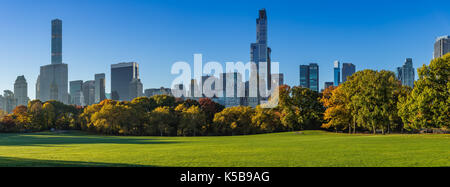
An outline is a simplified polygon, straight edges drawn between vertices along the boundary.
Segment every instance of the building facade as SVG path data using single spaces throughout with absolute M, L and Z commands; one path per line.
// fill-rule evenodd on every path
M 330 87 L 334 86 L 334 82 L 325 82 L 324 85 L 324 89 L 326 89 Z
M 13 92 L 9 90 L 4 90 L 2 108 L 5 112 L 10 113 L 12 112 L 17 105 L 17 101 L 15 97 Z
M 341 74 L 340 63 L 339 61 L 335 61 L 334 64 L 334 86 L 339 86 L 339 85 L 341 82 Z
M 136 79 L 139 79 L 139 67 L 138 63 L 134 62 L 130 62 L 128 63 L 120 63 L 111 65 L 111 98 L 114 100 L 125 101 L 129 101 L 131 100 L 129 95 L 130 93 L 130 82 Z
M 71 81 L 70 84 L 70 104 L 76 105 L 79 106 L 83 106 L 84 104 L 83 90 L 83 82 L 82 80 L 78 80 L 76 81 Z
M 407 58 L 403 66 L 397 68 L 397 78 L 401 81 L 402 85 L 404 85 L 408 86 L 412 88 L 414 87 L 415 75 L 415 70 L 413 66 L 413 63 L 411 58 Z
M 171 96 L 172 94 L 172 92 L 170 88 L 166 88 L 163 87 L 159 88 L 155 88 L 149 89 L 145 89 L 144 94 L 147 97 L 151 97 L 157 95 L 167 95 Z
M 352 76 L 356 71 L 356 66 L 354 64 L 350 63 L 343 63 L 342 70 L 342 82 L 346 82 L 348 79 L 348 77 Z
M 448 53 L 450 53 L 450 36 L 442 36 L 437 38 L 435 43 L 434 46 L 434 58 L 438 58 L 443 56 Z
M 27 82 L 24 76 L 18 76 L 14 84 L 14 95 L 16 99 L 17 103 L 17 105 L 21 105 L 26 106 L 28 105 L 29 98 L 28 97 L 28 87 Z
M 135 98 L 144 96 L 143 95 L 143 85 L 140 80 L 141 79 L 134 79 L 130 82 L 129 89 L 129 99 L 130 101 L 134 99 Z
M 319 67 L 317 63 L 311 63 L 308 65 L 301 65 L 300 68 L 300 86 L 306 88 L 308 88 L 314 91 L 319 92 Z
M 95 74 L 95 103 L 99 103 L 104 100 L 106 99 L 105 90 L 106 82 L 105 78 L 105 74 L 103 73 L 99 74 Z
M 83 95 L 82 94 L 83 102 L 82 104 L 85 106 L 88 106 L 94 104 L 95 104 L 95 80 L 91 80 L 83 83 L 82 89 Z
M 68 89 L 68 65 L 62 63 L 62 20 L 56 19 L 52 21 L 51 59 L 51 65 L 40 66 L 40 73 L 36 85 L 36 97 L 44 102 L 50 100 L 56 100 L 66 104 L 70 103 L 69 102 Z

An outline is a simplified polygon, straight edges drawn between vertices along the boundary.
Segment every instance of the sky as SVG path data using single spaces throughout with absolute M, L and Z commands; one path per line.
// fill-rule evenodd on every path
M 193 64 L 193 54 L 202 53 L 204 62 L 215 61 L 222 63 L 239 61 L 246 62 L 250 61 L 250 44 L 256 41 L 256 20 L 259 9 L 266 8 L 268 18 L 268 42 L 272 50 L 272 61 L 280 63 L 280 72 L 285 74 L 285 83 L 292 86 L 299 85 L 299 65 L 313 63 L 318 63 L 320 68 L 320 88 L 326 82 L 333 81 L 333 61 L 338 60 L 356 65 L 357 70 L 369 69 L 394 71 L 403 64 L 406 58 L 412 58 L 416 69 L 432 60 L 433 47 L 436 37 L 450 34 L 450 1 L 446 0 L 334 0 L 297 1 L 281 0 L 95 0 L 0 0 L 0 90 L 11 89 L 17 76 L 25 74 L 28 84 L 28 92 L 31 99 L 35 99 L 35 86 L 40 66 L 50 64 L 51 20 L 56 18 L 63 19 L 63 62 L 69 65 L 69 80 L 93 80 L 96 73 L 106 73 L 106 91 L 110 92 L 110 65 L 120 62 L 138 62 L 140 66 L 140 76 L 145 88 L 169 87 L 177 76 L 170 73 L 172 65 L 179 60 Z

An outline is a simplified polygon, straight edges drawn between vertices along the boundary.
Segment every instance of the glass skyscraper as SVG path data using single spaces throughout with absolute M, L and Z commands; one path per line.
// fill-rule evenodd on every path
M 70 104 L 81 106 L 84 105 L 84 99 L 82 96 L 82 92 L 83 82 L 82 80 L 78 80 L 76 81 L 71 81 L 70 84 Z
M 303 88 L 308 88 L 314 91 L 319 92 L 319 68 L 318 64 L 314 63 L 312 63 L 308 65 L 301 65 L 300 68 L 300 86 L 305 87 Z
M 403 66 L 397 68 L 397 76 L 400 81 L 401 81 L 402 85 L 404 85 L 408 86 L 412 88 L 414 87 L 415 75 L 415 70 L 413 66 L 413 63 L 411 58 L 407 58 Z
M 335 61 L 334 64 L 334 86 L 339 86 L 340 82 L 341 84 L 341 79 L 340 79 L 341 77 L 340 70 L 341 72 L 340 67 L 340 63 L 339 61 Z
M 443 56 L 448 53 L 450 53 L 450 36 L 442 36 L 438 38 L 437 39 L 434 46 L 434 58 L 438 58 Z
M 136 79 L 139 79 L 139 67 L 138 63 L 134 62 L 130 62 L 128 63 L 120 63 L 111 65 L 111 98 L 114 100 L 125 101 L 129 101 L 133 98 L 130 98 L 130 82 Z
M 354 64 L 350 63 L 343 63 L 342 70 L 342 82 L 346 82 L 348 79 L 348 77 L 352 76 L 356 71 L 356 66 Z
M 99 103 L 104 100 L 106 99 L 105 90 L 105 74 L 103 73 L 99 74 L 95 74 L 95 103 Z

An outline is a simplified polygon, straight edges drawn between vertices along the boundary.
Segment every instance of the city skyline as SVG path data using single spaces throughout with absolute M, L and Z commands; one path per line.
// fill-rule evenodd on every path
M 95 73 L 102 72 L 106 72 L 106 92 L 110 94 L 109 66 L 122 61 L 138 61 L 141 65 L 141 77 L 145 89 L 151 88 L 168 87 L 173 79 L 168 67 L 173 63 L 178 60 L 192 61 L 192 55 L 196 52 L 203 52 L 206 61 L 211 61 L 215 60 L 223 63 L 229 61 L 227 58 L 235 59 L 235 61 L 249 59 L 248 54 L 248 45 L 254 38 L 254 15 L 256 11 L 262 8 L 263 3 L 257 7 L 246 4 L 245 9 L 241 7 L 242 13 L 226 12 L 231 16 L 236 16 L 241 19 L 237 19 L 236 24 L 249 26 L 230 33 L 211 33 L 205 32 L 204 40 L 213 39 L 219 40 L 223 37 L 238 45 L 237 49 L 245 49 L 236 53 L 228 50 L 225 55 L 216 53 L 221 49 L 221 45 L 211 45 L 211 43 L 206 43 L 205 47 L 191 46 L 184 51 L 174 50 L 170 53 L 164 50 L 162 55 L 155 54 L 146 56 L 146 58 L 156 60 L 145 60 L 142 55 L 148 55 L 144 52 L 152 48 L 142 48 L 130 55 L 125 55 L 121 54 L 119 58 L 114 55 L 109 56 L 104 53 L 113 53 L 120 49 L 127 49 L 122 47 L 114 48 L 98 49 L 82 55 L 75 55 L 80 49 L 75 49 L 73 45 L 81 47 L 84 42 L 105 42 L 104 37 L 98 33 L 77 42 L 74 38 L 87 36 L 85 32 L 77 33 L 78 30 L 72 28 L 83 25 L 66 14 L 64 15 L 51 15 L 51 18 L 44 20 L 41 18 L 36 24 L 30 24 L 39 27 L 49 27 L 48 23 L 50 19 L 58 18 L 64 21 L 69 28 L 64 28 L 65 33 L 64 38 L 64 56 L 62 62 L 69 65 L 69 81 L 76 80 L 90 80 Z M 387 55 L 385 63 L 370 63 L 381 57 L 374 57 L 374 59 L 360 60 L 352 55 L 349 55 L 341 49 L 342 55 L 335 55 L 338 53 L 332 50 L 333 58 L 330 53 L 324 57 L 320 55 L 314 56 L 308 53 L 308 51 L 320 51 L 315 44 L 308 42 L 292 50 L 299 51 L 298 57 L 294 57 L 287 55 L 291 50 L 286 50 L 290 46 L 279 44 L 283 39 L 280 35 L 280 29 L 289 29 L 289 26 L 280 27 L 280 22 L 284 22 L 279 17 L 287 15 L 279 12 L 284 7 L 276 6 L 265 6 L 268 12 L 270 30 L 268 35 L 271 39 L 269 44 L 274 50 L 273 61 L 280 62 L 280 72 L 284 73 L 284 80 L 289 85 L 299 85 L 297 68 L 292 68 L 299 65 L 314 62 L 319 64 L 320 70 L 320 89 L 324 82 L 328 82 L 333 80 L 332 75 L 333 70 L 332 61 L 325 58 L 340 59 L 344 62 L 353 62 L 358 68 L 358 70 L 367 69 L 374 69 L 378 70 L 385 69 L 395 72 L 397 66 L 401 66 L 401 62 L 406 58 L 413 58 L 415 62 L 414 67 L 415 69 L 423 64 L 428 64 L 432 58 L 433 44 L 436 38 L 447 33 L 449 29 L 432 28 L 440 34 L 430 34 L 426 37 L 421 36 L 421 41 L 427 41 L 417 45 L 417 48 L 426 49 L 419 53 L 413 52 L 406 52 L 395 55 Z M 14 79 L 19 75 L 25 75 L 28 83 L 28 95 L 31 99 L 35 98 L 34 90 L 38 72 L 37 66 L 48 64 L 51 62 L 49 53 L 45 46 L 50 46 L 50 41 L 31 43 L 33 41 L 40 40 L 40 36 L 39 39 L 33 39 L 28 43 L 24 41 L 23 45 L 31 45 L 43 49 L 38 51 L 30 50 L 24 50 L 23 53 L 30 54 L 23 58 L 31 60 L 22 61 L 17 57 L 11 58 L 12 66 L 2 70 L 1 75 L 2 81 L 0 84 L 0 90 L 13 90 Z M 9 40 L 5 40 L 5 46 L 0 46 L 0 55 L 4 57 L 11 57 L 11 55 L 1 55 L 10 52 L 14 54 L 13 50 L 18 48 L 13 44 L 11 49 L 2 48 L 11 44 Z M 241 31 L 246 32 L 250 32 L 250 36 L 245 35 L 241 37 L 246 39 L 239 40 L 240 36 L 233 40 L 233 33 L 238 35 Z M 296 34 L 306 37 L 311 35 L 310 30 L 300 31 Z M 161 60 L 161 62 L 154 62 L 163 56 L 171 55 L 175 56 L 169 60 Z M 118 39 L 112 38 L 105 43 L 115 43 L 115 41 L 121 41 L 127 38 L 119 37 Z M 162 50 L 170 46 L 170 44 L 156 43 L 152 43 L 151 45 L 159 46 L 163 45 Z M 136 26 L 132 29 L 120 30 L 125 33 L 138 31 Z M 130 42 L 131 46 L 136 44 L 150 42 L 146 40 L 140 42 L 135 40 Z M 20 71 L 20 68 L 24 68 L 24 65 L 15 66 L 19 61 L 24 62 L 26 71 Z M 164 38 L 173 36 L 174 33 L 167 33 L 167 35 L 156 35 Z M 0 57 L 0 62 L 5 65 L 9 58 L 4 58 Z M 219 19 L 228 23 L 233 22 L 233 19 L 227 18 Z M 121 22 L 115 27 L 125 27 L 128 25 Z M 23 38 L 29 38 L 38 34 L 26 36 L 27 33 L 23 33 Z M 40 29 L 47 31 L 44 40 L 48 40 L 48 29 Z M 87 71 L 84 66 L 88 64 L 93 66 Z M 242 21 L 243 17 L 247 20 L 247 12 L 251 21 Z M 91 64 L 97 59 L 103 59 L 97 64 Z M 1 31 L 2 37 L 10 31 Z M 216 26 L 214 23 L 208 22 L 204 25 L 211 25 Z M 168 9 L 174 8 L 168 5 L 162 6 Z M 91 57 L 94 61 L 83 62 Z M 162 26 L 173 23 L 158 23 Z M 313 48 L 303 52 L 302 50 L 309 47 Z M 97 52 L 103 54 L 96 56 L 92 56 Z M 442 17 L 446 19 L 450 16 L 445 14 Z M 25 65 L 31 61 L 33 65 L 31 66 Z M 351 48 L 358 47 L 349 45 L 347 48 Z M 370 51 L 371 46 L 367 46 L 367 51 Z M 1 23 L 9 25 L 6 20 Z M 58 11 L 54 14 L 65 14 Z M 26 28 L 22 24 L 18 28 Z M 375 53 L 383 54 L 382 50 Z M 17 28 L 7 30 L 17 31 Z M 117 58 L 117 60 L 107 60 L 112 58 Z M 413 43 L 420 43 L 416 39 Z M 290 27 L 299 27 L 295 24 Z M 6 10 L 6 14 L 12 13 Z M 145 23 L 147 20 L 139 20 Z M 90 27 L 96 27 L 96 25 L 90 25 Z M 333 28 L 332 24 L 327 26 Z M 205 44 L 203 40 L 199 43 Z M 133 6 L 128 8 L 133 10 Z M 295 37 L 291 33 L 289 36 Z M 219 12 L 224 9 L 218 9 Z M 394 43 L 399 40 L 393 40 Z M 145 7 L 149 7 L 148 3 Z M 355 52 L 355 56 L 359 56 Z M 98 3 L 91 3 L 95 5 Z M 173 46 L 177 49 L 179 47 Z M 283 61 L 287 58 L 289 60 Z M 160 65 L 162 67 L 155 67 Z M 182 4 L 187 2 L 181 2 Z M 363 51 L 362 53 L 368 53 Z

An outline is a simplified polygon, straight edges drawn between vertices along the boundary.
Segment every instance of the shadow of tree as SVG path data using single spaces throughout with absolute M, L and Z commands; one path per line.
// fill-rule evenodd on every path
M 66 133 L 62 134 L 46 133 L 17 134 L 0 134 L 0 146 L 49 146 L 69 144 L 144 144 L 170 144 L 179 143 L 181 142 L 169 141 L 165 141 L 160 139 L 156 139 L 136 137 L 123 137 L 90 135 L 83 133 Z
M 1 157 L 0 155 L 0 167 L 151 167 L 153 166 L 142 165 L 128 164 L 108 163 L 92 162 L 70 161 L 47 160 L 29 159 L 21 158 L 5 157 Z

